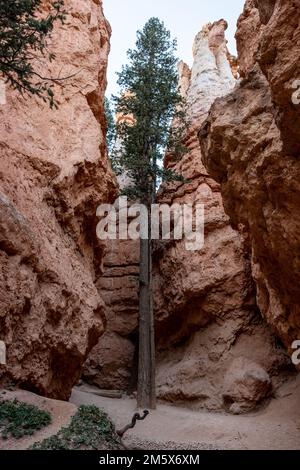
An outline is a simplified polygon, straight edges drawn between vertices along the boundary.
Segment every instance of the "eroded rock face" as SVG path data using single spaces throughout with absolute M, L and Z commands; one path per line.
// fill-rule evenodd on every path
M 128 391 L 136 385 L 133 380 L 134 376 L 133 372 L 134 370 L 133 365 L 135 349 L 134 343 L 127 337 L 113 331 L 114 325 L 109 325 L 112 331 L 108 330 L 100 339 L 97 345 L 92 351 L 88 359 L 85 364 L 83 375 L 83 379 L 89 383 L 97 386 L 101 389 L 108 390 Z
M 50 397 L 66 399 L 80 375 L 82 365 L 88 353 L 104 330 L 104 303 L 95 286 L 101 271 L 102 247 L 97 243 L 95 231 L 97 206 L 102 202 L 114 200 L 117 184 L 108 163 L 105 140 L 105 120 L 103 108 L 103 99 L 106 86 L 106 70 L 109 47 L 110 28 L 103 15 L 101 1 L 66 0 L 65 5 L 68 15 L 65 25 L 57 25 L 49 45 L 57 59 L 50 65 L 46 61 L 41 64 L 44 76 L 65 76 L 76 74 L 61 86 L 55 84 L 55 95 L 60 108 L 52 112 L 47 105 L 33 98 L 25 100 L 12 90 L 6 89 L 7 104 L 0 106 L 0 265 L 0 337 L 7 345 L 7 366 L 1 366 L 0 375 L 2 381 L 12 379 L 24 387 Z
M 256 7 L 256 0 L 247 0 L 244 7 L 244 11 L 239 18 L 238 23 L 238 29 L 236 33 L 237 47 L 238 52 L 239 72 L 241 77 L 245 77 L 249 71 L 253 68 L 255 61 L 255 54 L 257 50 L 257 46 L 261 30 L 261 23 L 258 9 Z
M 89 383 L 96 385 L 100 388 L 127 391 L 135 386 L 135 367 L 134 363 L 137 332 L 138 326 L 138 318 L 139 264 L 139 242 L 130 240 L 108 240 L 106 248 L 106 252 L 103 262 L 103 276 L 98 279 L 97 286 L 106 304 L 106 314 L 107 320 L 106 331 L 90 354 L 83 370 L 83 379 Z
M 262 313 L 290 352 L 293 341 L 300 338 L 300 291 L 299 286 L 300 260 L 300 188 L 299 184 L 300 170 L 299 156 L 300 128 L 300 109 L 293 97 L 295 80 L 299 79 L 299 28 L 300 7 L 298 2 L 285 1 L 255 2 L 249 0 L 239 21 L 239 30 L 237 36 L 239 53 L 241 58 L 244 78 L 230 95 L 216 101 L 205 124 L 199 134 L 205 166 L 213 177 L 220 182 L 226 211 L 230 216 L 233 226 L 240 229 L 247 240 L 248 250 L 252 258 L 252 271 L 257 287 L 257 302 Z M 250 48 L 245 40 L 246 31 L 257 32 L 250 39 Z
M 193 49 L 194 59 L 194 63 L 191 72 L 191 77 L 187 94 L 187 98 L 190 118 L 193 123 L 201 121 L 205 113 L 207 113 L 211 105 L 217 97 L 222 96 L 232 90 L 235 84 L 235 80 L 233 76 L 228 56 L 228 52 L 226 44 L 225 33 L 227 26 L 226 21 L 222 20 L 215 23 L 206 25 L 195 38 Z
M 270 377 L 263 368 L 254 362 L 242 357 L 239 357 L 233 361 L 225 376 L 223 388 L 223 398 L 230 411 L 235 414 L 250 410 L 258 403 L 269 395 L 272 389 L 271 381 Z
M 232 228 L 224 210 L 219 186 L 202 164 L 200 147 L 197 134 L 214 100 L 231 92 L 237 84 L 232 73 L 224 33 L 227 24 L 222 20 L 204 28 L 196 38 L 194 50 L 195 60 L 191 73 L 184 64 L 180 65 L 182 89 L 187 100 L 191 125 L 187 141 L 188 152 L 179 163 L 173 162 L 171 155 L 166 158 L 167 165 L 174 168 L 187 179 L 188 183 L 174 183 L 165 188 L 160 196 L 160 203 L 201 203 L 205 205 L 205 247 L 197 252 L 186 250 L 184 241 L 171 242 L 160 247 L 156 254 L 155 295 L 158 351 L 157 372 L 158 396 L 162 399 L 195 407 L 202 407 L 212 410 L 226 410 L 234 412 L 243 412 L 255 408 L 271 388 L 271 381 L 265 388 L 247 378 L 247 369 L 243 372 L 238 397 L 231 397 L 234 407 L 230 409 L 224 390 L 228 388 L 224 380 L 227 371 L 239 375 L 242 371 L 237 359 L 243 356 L 246 364 L 253 361 L 264 370 L 264 377 L 271 376 L 275 390 L 285 375 L 280 372 L 286 368 L 289 361 L 264 322 L 256 308 L 250 262 L 245 244 L 246 240 Z M 223 115 L 222 109 L 218 109 L 218 114 Z
M 248 249 L 249 241 L 246 233 L 241 234 L 233 229 L 225 212 L 219 185 L 203 165 L 198 133 L 215 98 L 229 96 L 236 85 L 237 63 L 227 50 L 225 36 L 226 22 L 222 20 L 212 25 L 208 25 L 197 35 L 194 46 L 195 62 L 191 71 L 184 62 L 179 65 L 181 92 L 187 100 L 191 125 L 186 140 L 188 153 L 177 163 L 170 154 L 166 156 L 166 165 L 184 176 L 188 183 L 177 182 L 165 186 L 160 193 L 158 202 L 170 205 L 174 203 L 201 203 L 205 205 L 205 247 L 198 251 L 187 251 L 184 240 L 155 243 L 154 264 L 154 292 L 157 348 L 157 394 L 160 399 L 191 407 L 242 413 L 253 409 L 278 388 L 290 373 L 290 360 L 262 318 L 256 304 L 254 285 L 251 274 L 251 260 Z M 97 284 L 107 304 L 107 331 L 89 357 L 84 370 L 84 379 L 102 388 L 131 390 L 135 383 L 138 318 L 138 284 L 139 242 L 117 240 L 108 242 L 104 263 L 103 277 L 99 279 Z M 260 82 L 257 89 L 262 90 Z
M 102 389 L 114 389 L 127 392 L 136 386 L 136 358 L 135 353 L 138 334 L 139 290 L 139 255 L 140 245 L 139 240 L 109 240 L 105 242 L 106 247 L 103 262 L 103 275 L 97 280 L 97 287 L 105 300 L 107 321 L 105 333 L 89 356 L 85 364 L 83 372 L 83 379 L 87 382 L 97 386 Z M 126 173 L 117 176 L 120 189 L 127 187 L 131 182 Z M 132 122 L 132 117 L 119 114 L 116 119 L 118 123 L 126 121 Z M 124 210 L 119 206 L 120 199 L 115 200 L 115 208 L 117 212 L 117 225 L 119 221 L 120 211 Z M 122 148 L 122 140 L 119 135 L 115 145 L 115 151 Z M 119 233 L 119 224 L 116 231 Z M 127 208 L 125 217 L 127 221 Z

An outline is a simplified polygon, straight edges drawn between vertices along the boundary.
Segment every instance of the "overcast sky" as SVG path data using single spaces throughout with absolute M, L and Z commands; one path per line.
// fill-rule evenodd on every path
M 155 16 L 164 21 L 167 27 L 178 41 L 178 57 L 191 65 L 192 61 L 192 47 L 194 38 L 203 25 L 223 18 L 228 21 L 227 39 L 229 40 L 229 48 L 232 53 L 236 53 L 235 39 L 236 23 L 239 16 L 242 12 L 245 0 L 121 0 L 103 0 L 105 14 L 112 27 L 111 53 L 109 58 L 108 85 L 107 96 L 118 93 L 117 78 L 115 72 L 120 71 L 122 66 L 127 60 L 126 53 L 129 48 L 134 48 L 137 30 L 141 29 L 150 17 Z

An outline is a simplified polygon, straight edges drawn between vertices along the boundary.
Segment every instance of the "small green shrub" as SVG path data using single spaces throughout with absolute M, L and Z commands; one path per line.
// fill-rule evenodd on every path
M 39 443 L 36 443 L 30 448 L 36 450 L 68 450 L 85 449 L 89 450 L 113 449 L 122 448 L 120 440 L 115 431 L 114 426 L 103 411 L 95 406 L 83 406 L 79 408 L 77 412 L 73 417 L 69 426 L 61 429 L 57 435 L 50 437 Z
M 6 439 L 11 436 L 15 438 L 21 438 L 24 436 L 28 436 L 32 435 L 37 431 L 50 424 L 51 422 L 51 416 L 49 412 L 37 408 L 36 406 L 15 400 L 11 401 L 0 401 L 0 430 L 2 438 Z

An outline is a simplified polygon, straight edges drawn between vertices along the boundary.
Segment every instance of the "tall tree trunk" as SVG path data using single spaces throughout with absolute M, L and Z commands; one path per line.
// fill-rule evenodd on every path
M 147 203 L 148 211 L 148 239 L 140 239 L 140 281 L 139 304 L 139 353 L 138 376 L 138 390 L 137 403 L 139 408 L 145 408 L 156 409 L 155 377 L 155 349 L 154 324 L 152 290 L 152 245 L 150 229 L 151 225 L 151 209 Z
M 155 345 L 155 328 L 154 321 L 153 298 L 153 288 L 152 265 L 152 241 L 150 237 L 149 242 L 149 301 L 150 333 L 150 365 L 151 369 L 150 390 L 150 409 L 156 409 L 156 385 L 155 380 L 156 368 Z

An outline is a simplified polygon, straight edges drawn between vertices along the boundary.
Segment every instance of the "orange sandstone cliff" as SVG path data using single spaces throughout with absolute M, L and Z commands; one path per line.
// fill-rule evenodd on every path
M 157 379 L 158 395 L 161 399 L 194 407 L 239 413 L 251 410 L 276 391 L 289 373 L 290 361 L 257 308 L 249 254 L 244 239 L 237 230 L 231 227 L 230 221 L 224 210 L 220 185 L 213 179 L 213 175 L 203 165 L 198 133 L 214 101 L 230 94 L 236 88 L 236 65 L 228 53 L 225 36 L 226 22 L 222 20 L 205 27 L 196 37 L 194 45 L 194 63 L 191 70 L 184 64 L 180 64 L 181 80 L 181 89 L 187 101 L 190 127 L 186 141 L 188 152 L 178 163 L 172 161 L 171 155 L 167 158 L 166 164 L 176 169 L 189 182 L 172 184 L 162 190 L 159 201 L 169 204 L 176 203 L 205 204 L 205 248 L 195 252 L 186 250 L 184 240 L 162 245 L 156 256 L 155 295 L 158 350 L 158 366 Z
M 96 210 L 99 203 L 114 200 L 117 183 L 108 162 L 105 139 L 106 127 L 103 105 L 106 82 L 106 71 L 109 49 L 110 27 L 103 15 L 101 0 L 66 0 L 65 8 L 68 13 L 65 25 L 57 25 L 49 45 L 57 59 L 50 65 L 47 61 L 37 62 L 37 66 L 42 68 L 44 76 L 75 76 L 55 86 L 55 96 L 60 107 L 52 112 L 47 105 L 33 97 L 25 100 L 17 93 L 6 88 L 7 102 L 0 106 L 0 340 L 5 342 L 7 350 L 7 366 L 0 366 L 0 382 L 11 380 L 28 389 L 50 397 L 66 399 L 80 376 L 82 364 L 104 330 L 105 324 L 104 302 L 96 287 L 96 282 L 101 270 L 102 249 L 95 236 Z
M 209 172 L 221 185 L 221 190 L 226 212 L 230 217 L 232 225 L 240 230 L 247 242 L 248 253 L 251 257 L 252 274 L 256 284 L 257 302 L 262 315 L 292 355 L 292 343 L 300 338 L 300 165 L 299 157 L 300 127 L 299 82 L 300 72 L 299 55 L 300 49 L 299 2 L 276 0 L 266 2 L 247 0 L 243 14 L 239 19 L 237 37 L 242 79 L 232 93 L 214 103 L 199 135 L 204 163 Z

